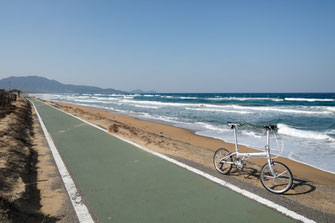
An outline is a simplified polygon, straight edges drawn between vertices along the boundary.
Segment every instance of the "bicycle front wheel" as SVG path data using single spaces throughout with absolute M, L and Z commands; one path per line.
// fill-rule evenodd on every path
M 217 171 L 221 173 L 222 174 L 228 174 L 232 168 L 232 160 L 233 162 L 232 156 L 229 156 L 230 152 L 227 149 L 221 148 L 214 153 L 213 160 L 214 165 Z
M 261 182 L 264 187 L 264 188 L 273 193 L 280 194 L 284 193 L 290 189 L 292 185 L 293 179 L 292 173 L 291 172 L 287 166 L 280 162 L 275 161 L 272 163 L 273 173 L 272 172 L 270 168 L 269 163 L 266 163 L 262 168 L 260 174 L 260 178 Z

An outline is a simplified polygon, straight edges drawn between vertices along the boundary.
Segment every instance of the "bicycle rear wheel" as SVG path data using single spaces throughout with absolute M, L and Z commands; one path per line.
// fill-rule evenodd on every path
M 272 164 L 273 171 L 274 169 L 275 177 L 272 173 L 269 166 L 269 163 L 266 163 L 261 169 L 260 174 L 260 178 L 261 182 L 264 187 L 264 188 L 273 193 L 280 194 L 284 193 L 290 189 L 292 185 L 293 179 L 292 173 L 291 172 L 287 166 L 280 162 L 274 161 Z
M 232 156 L 229 156 L 230 152 L 227 149 L 221 148 L 214 153 L 213 160 L 214 165 L 217 171 L 221 173 L 222 174 L 228 174 L 232 168 L 232 163 L 233 161 Z

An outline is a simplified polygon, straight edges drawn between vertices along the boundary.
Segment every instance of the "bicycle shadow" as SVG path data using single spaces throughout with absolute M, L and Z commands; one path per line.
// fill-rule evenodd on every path
M 292 186 L 289 191 L 288 191 L 282 195 L 286 195 L 291 196 L 298 195 L 302 195 L 310 193 L 316 190 L 316 186 L 313 185 L 312 182 L 306 180 L 295 178 L 293 178 L 293 181 Z M 258 169 L 251 167 L 245 167 L 241 170 L 236 168 L 233 168 L 229 175 L 237 177 L 242 176 L 246 179 L 255 180 L 259 180 L 260 174 Z
M 285 193 L 283 194 L 286 195 L 290 196 L 297 195 L 302 195 L 310 193 L 316 190 L 316 186 L 312 185 L 310 181 L 295 178 L 294 177 L 293 182 L 291 189 Z

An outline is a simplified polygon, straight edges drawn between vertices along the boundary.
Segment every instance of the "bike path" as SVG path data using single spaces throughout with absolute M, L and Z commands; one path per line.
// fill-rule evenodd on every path
M 196 222 L 293 222 L 290 218 L 245 197 L 171 163 L 155 156 L 140 149 L 77 119 L 36 100 L 32 99 L 46 126 L 70 173 L 80 191 L 99 222 Z

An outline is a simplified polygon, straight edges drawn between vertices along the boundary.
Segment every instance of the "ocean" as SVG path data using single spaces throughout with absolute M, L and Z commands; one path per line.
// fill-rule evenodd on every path
M 271 138 L 271 147 L 274 153 L 330 172 L 335 173 L 335 93 L 212 93 L 196 93 L 188 94 L 184 93 L 164 94 L 155 93 L 155 94 L 37 94 L 33 96 L 48 100 L 58 101 L 104 109 L 113 112 L 130 115 L 142 119 L 160 122 L 192 130 L 197 134 L 223 140 L 227 142 L 234 142 L 233 131 L 227 126 L 227 122 L 237 122 L 241 124 L 238 129 L 238 143 L 257 149 L 264 150 L 266 139 L 264 125 L 277 124 L 278 128 L 276 136 Z

